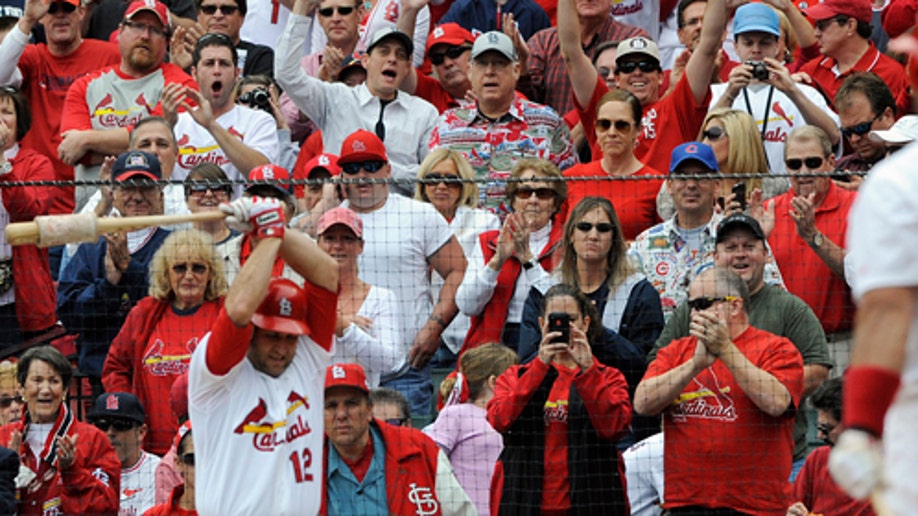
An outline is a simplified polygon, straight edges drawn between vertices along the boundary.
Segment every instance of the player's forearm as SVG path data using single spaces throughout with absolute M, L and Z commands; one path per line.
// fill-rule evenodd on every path
M 916 306 L 916 288 L 895 287 L 874 290 L 864 294 L 858 306 L 854 328 L 854 347 L 851 359 L 851 365 L 870 366 L 900 372 L 905 361 L 905 348 L 912 319 Z
M 224 305 L 227 315 L 232 322 L 240 327 L 247 325 L 251 320 L 252 316 L 266 295 L 269 282 L 278 250 L 281 245 L 281 238 L 267 238 L 259 241 L 256 245 L 250 256 L 236 277 L 227 295 Z M 334 277 L 337 281 L 337 273 Z
M 283 245 L 280 249 L 281 256 L 291 268 L 312 284 L 323 288 L 331 292 L 337 292 L 339 277 L 337 261 L 319 248 L 315 242 L 300 232 L 289 230 L 284 233 Z
M 689 359 L 684 363 L 662 374 L 652 378 L 642 380 L 636 390 L 634 397 L 634 410 L 639 414 L 649 416 L 656 416 L 672 405 L 688 383 L 697 373 L 693 359 Z
M 771 374 L 757 367 L 751 362 L 746 357 L 741 351 L 734 346 L 730 346 L 730 348 L 720 353 L 719 357 L 731 372 L 742 390 L 760 410 L 774 417 L 778 417 L 786 412 L 792 401 L 789 390 Z

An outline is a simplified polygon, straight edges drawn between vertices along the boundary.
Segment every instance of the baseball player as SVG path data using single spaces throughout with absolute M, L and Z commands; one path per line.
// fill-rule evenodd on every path
M 192 357 L 189 373 L 190 416 L 194 424 L 196 451 L 196 510 L 201 514 L 317 514 L 322 496 L 324 372 L 333 354 L 332 337 L 334 330 L 338 280 L 337 263 L 301 232 L 286 232 L 283 205 L 275 199 L 249 196 L 221 206 L 229 225 L 252 236 L 254 249 L 231 286 L 220 314 Z M 270 278 L 277 255 L 306 280 L 304 289 L 288 279 Z
M 918 485 L 914 481 L 918 467 L 918 447 L 913 436 L 914 426 L 918 418 L 918 302 L 918 246 L 914 243 L 918 230 L 918 179 L 913 165 L 918 156 L 918 146 L 912 145 L 875 166 L 861 188 L 849 216 L 847 237 L 853 294 L 858 305 L 854 330 L 854 347 L 843 390 L 843 431 L 831 453 L 829 467 L 835 481 L 853 497 L 863 499 L 871 496 L 878 514 L 886 511 L 877 505 L 888 505 L 890 514 L 912 514 L 918 504 Z

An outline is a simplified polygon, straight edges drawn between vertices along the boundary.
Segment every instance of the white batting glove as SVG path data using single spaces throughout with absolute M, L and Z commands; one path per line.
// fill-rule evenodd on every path
M 830 473 L 837 484 L 852 497 L 861 500 L 867 499 L 870 495 L 881 483 L 883 467 L 882 442 L 867 432 L 855 429 L 847 429 L 842 432 L 830 455 L 829 464 Z
M 253 226 L 252 234 L 257 237 L 262 238 L 267 238 L 271 237 L 282 238 L 286 228 L 286 223 L 283 203 L 277 199 L 264 197 L 251 197 L 252 203 L 250 211 L 250 222 Z
M 231 202 L 219 204 L 219 208 L 223 213 L 227 214 L 226 222 L 228 227 L 246 234 L 250 233 L 254 227 L 249 221 L 253 202 L 251 198 L 241 197 Z

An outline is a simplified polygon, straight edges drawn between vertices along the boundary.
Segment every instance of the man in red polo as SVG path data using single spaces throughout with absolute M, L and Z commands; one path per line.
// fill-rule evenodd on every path
M 820 45 L 820 50 L 824 57 L 807 62 L 799 71 L 805 75 L 804 81 L 821 90 L 830 106 L 836 109 L 833 103 L 837 92 L 846 78 L 852 73 L 870 71 L 880 76 L 892 91 L 896 100 L 897 112 L 900 116 L 911 111 L 908 80 L 903 66 L 896 61 L 880 52 L 870 40 L 872 12 L 870 2 L 863 0 L 825 0 L 806 9 L 805 14 L 815 22 L 815 36 Z

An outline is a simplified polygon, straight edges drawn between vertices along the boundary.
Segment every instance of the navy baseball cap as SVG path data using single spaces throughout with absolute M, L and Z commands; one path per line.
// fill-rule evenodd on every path
M 713 149 L 709 146 L 703 143 L 695 141 L 691 141 L 678 146 L 672 151 L 670 173 L 675 172 L 684 162 L 692 160 L 699 162 L 708 168 L 713 171 L 719 171 L 718 163 L 715 155 Z
M 88 419 L 91 421 L 102 418 L 110 418 L 131 420 L 140 424 L 145 423 L 145 411 L 143 405 L 135 395 L 125 392 L 103 393 L 96 400 L 92 410 L 88 415 Z
M 157 181 L 162 179 L 162 174 L 159 160 L 155 154 L 142 151 L 129 151 L 119 155 L 112 169 L 112 176 L 115 182 L 120 182 L 132 179 L 138 179 L 142 178 Z
M 24 8 L 24 0 L 0 0 L 0 18 L 13 18 L 18 19 L 23 16 Z
M 780 38 L 780 21 L 776 12 L 767 5 L 759 3 L 750 3 L 740 6 L 736 11 L 734 17 L 733 31 L 735 35 L 751 32 L 762 32 L 774 35 Z
M 733 214 L 723 219 L 717 227 L 716 234 L 716 243 L 721 243 L 732 230 L 738 228 L 742 228 L 748 230 L 758 239 L 762 241 L 766 240 L 763 230 L 757 220 L 745 214 Z

